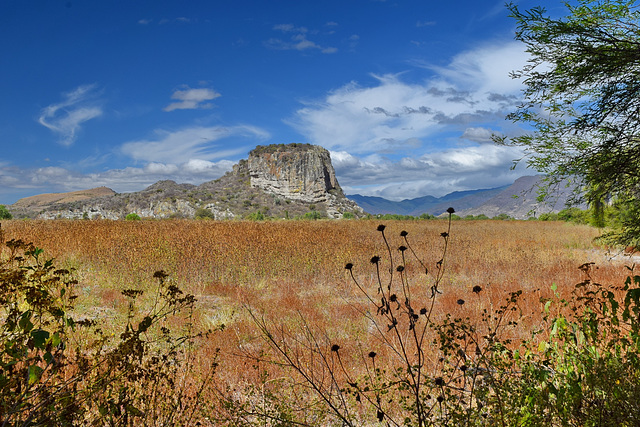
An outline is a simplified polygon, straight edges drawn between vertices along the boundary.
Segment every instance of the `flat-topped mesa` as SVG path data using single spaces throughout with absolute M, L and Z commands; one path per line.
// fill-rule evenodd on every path
M 344 197 L 343 191 L 338 184 L 328 151 L 321 147 L 308 144 L 281 144 L 279 145 L 259 146 L 250 152 L 247 162 L 251 185 L 269 192 L 289 199 L 312 203 L 325 202 L 329 200 L 331 194 Z

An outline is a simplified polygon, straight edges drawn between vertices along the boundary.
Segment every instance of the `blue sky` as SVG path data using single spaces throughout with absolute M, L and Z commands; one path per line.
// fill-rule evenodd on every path
M 452 191 L 497 187 L 535 172 L 521 167 L 511 172 L 512 161 L 521 155 L 517 149 L 492 145 L 491 133 L 514 135 L 522 130 L 503 118 L 520 100 L 521 83 L 510 78 L 509 73 L 527 61 L 523 46 L 512 39 L 516 23 L 509 17 L 503 1 L 483 0 L 432 1 L 428 0 L 299 0 L 295 1 L 221 0 L 160 1 L 154 0 L 5 0 L 0 3 L 0 203 L 10 204 L 25 196 L 51 192 L 63 192 L 107 186 L 118 192 L 138 191 L 163 178 L 197 184 L 220 177 L 257 145 L 300 142 L 321 145 L 330 151 L 338 179 L 347 194 L 360 193 L 398 200 L 428 195 L 441 196 Z M 546 6 L 551 12 L 565 13 L 561 1 L 521 0 L 520 7 Z

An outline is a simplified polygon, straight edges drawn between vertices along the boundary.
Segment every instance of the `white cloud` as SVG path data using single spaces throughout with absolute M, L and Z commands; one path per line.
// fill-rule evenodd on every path
M 297 27 L 292 24 L 280 24 L 273 27 L 274 30 L 290 35 L 288 40 L 284 40 L 277 38 L 272 38 L 266 41 L 265 44 L 268 48 L 279 50 L 293 50 L 304 51 L 310 49 L 316 49 L 326 54 L 331 54 L 337 52 L 338 48 L 332 47 L 322 46 L 312 41 L 307 38 L 309 31 L 306 27 Z
M 49 105 L 42 110 L 38 122 L 60 136 L 60 144 L 67 146 L 72 145 L 75 141 L 82 124 L 103 114 L 102 108 L 97 103 L 96 99 L 98 95 L 97 86 L 94 84 L 90 85 L 83 85 L 78 87 L 72 91 L 64 94 L 64 100 L 58 103 Z
M 7 167 L 0 167 L 0 196 L 7 200 L 27 196 L 25 195 L 83 190 L 102 186 L 106 186 L 118 192 L 139 191 L 160 180 L 170 179 L 180 183 L 191 183 L 196 185 L 218 178 L 231 169 L 235 162 L 224 160 L 213 162 L 197 160 L 191 160 L 184 163 L 149 163 L 141 167 L 127 167 L 123 169 L 113 169 L 96 173 L 82 173 L 69 169 L 61 167 L 29 168 Z
M 456 86 L 480 93 L 489 93 L 512 94 L 518 92 L 523 88 L 520 80 L 511 78 L 509 74 L 512 70 L 520 69 L 527 61 L 529 56 L 526 52 L 522 43 L 515 41 L 510 41 L 505 43 L 484 45 L 476 49 L 464 52 L 455 56 L 447 67 L 438 67 L 423 63 L 424 67 L 437 72 L 443 81 Z
M 288 122 L 311 142 L 330 149 L 336 173 L 341 185 L 349 195 L 355 193 L 379 196 L 397 200 L 428 195 L 441 196 L 453 191 L 489 188 L 510 184 L 520 176 L 534 173 L 523 168 L 511 169 L 514 160 L 523 156 L 519 148 L 498 146 L 491 143 L 491 135 L 518 132 L 504 117 L 519 101 L 521 83 L 512 79 L 509 74 L 526 62 L 527 56 L 521 45 L 511 42 L 486 46 L 454 56 L 447 67 L 434 67 L 419 63 L 420 68 L 429 70 L 431 76 L 421 81 L 408 82 L 405 74 L 375 76 L 376 84 L 365 86 L 352 82 L 333 91 L 320 100 L 307 101 Z
M 468 127 L 464 132 L 460 138 L 480 143 L 492 143 L 492 136 L 495 134 L 499 134 L 499 132 L 496 132 L 488 128 L 482 127 Z
M 395 161 L 379 156 L 367 156 L 360 158 L 345 152 L 331 152 L 332 161 L 340 183 L 347 194 L 358 194 L 383 197 L 393 200 L 399 200 L 427 195 L 440 196 L 456 191 L 498 187 L 512 183 L 518 177 L 533 173 L 520 168 L 511 171 L 512 161 L 523 154 L 518 148 L 493 145 L 481 145 L 483 146 L 463 147 L 434 152 L 417 157 L 405 157 Z
M 376 85 L 364 86 L 352 82 L 329 93 L 324 99 L 306 102 L 288 122 L 311 142 L 335 150 L 346 150 L 356 153 L 376 151 L 381 152 L 404 145 L 409 141 L 425 140 L 446 130 L 462 132 L 467 128 L 480 127 L 492 122 L 497 127 L 504 125 L 504 114 L 516 104 L 521 87 L 521 83 L 510 78 L 509 72 L 525 63 L 526 55 L 521 44 L 510 42 L 487 46 L 455 56 L 447 67 L 419 66 L 437 74 L 418 83 L 409 83 L 403 80 L 403 74 L 374 75 L 377 81 Z
M 246 138 L 263 140 L 269 138 L 269 134 L 264 130 L 251 126 L 240 126 L 228 127 L 215 126 L 211 127 L 193 127 L 171 132 L 163 130 L 156 130 L 154 139 L 127 142 L 120 147 L 122 153 L 136 160 L 149 162 L 170 163 L 184 163 L 194 159 L 204 160 L 208 161 L 238 154 L 244 151 L 246 147 L 240 147 L 232 149 L 222 150 L 214 142 L 226 138 L 234 137 L 240 139 Z M 249 145 L 255 145 L 252 141 Z
M 221 97 L 221 95 L 212 89 L 204 88 L 189 88 L 182 90 L 175 90 L 170 99 L 178 100 L 178 102 L 173 102 L 163 109 L 163 110 L 168 112 L 179 109 L 204 109 L 211 108 L 213 104 L 205 102 Z

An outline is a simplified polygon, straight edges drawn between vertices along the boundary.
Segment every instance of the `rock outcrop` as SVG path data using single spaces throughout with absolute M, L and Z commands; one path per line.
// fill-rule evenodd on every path
M 347 199 L 338 183 L 331 161 L 329 152 L 324 148 L 307 144 L 291 144 L 285 145 L 258 146 L 250 152 L 247 164 L 250 181 L 252 187 L 261 189 L 268 193 L 309 204 L 325 204 L 330 217 L 340 217 L 342 212 L 347 211 L 363 213 L 356 203 Z
M 252 186 L 294 200 L 299 200 L 310 203 L 326 202 L 331 191 L 342 192 L 338 184 L 328 150 L 318 146 L 297 144 L 283 145 L 259 146 L 250 152 L 247 164 Z
M 287 218 L 302 217 L 309 214 L 313 217 L 341 218 L 346 212 L 356 217 L 364 215 L 363 210 L 354 202 L 346 198 L 336 179 L 329 152 L 321 147 L 305 144 L 259 146 L 251 152 L 247 160 L 242 160 L 221 178 L 198 185 L 176 183 L 170 180 L 160 181 L 139 192 L 117 194 L 108 189 L 99 193 L 98 197 L 77 199 L 65 197 L 63 193 L 46 205 L 31 205 L 21 200 L 8 209 L 18 217 L 89 219 L 121 219 L 131 212 L 147 218 L 190 218 L 197 217 L 223 219 L 252 217 L 257 218 Z

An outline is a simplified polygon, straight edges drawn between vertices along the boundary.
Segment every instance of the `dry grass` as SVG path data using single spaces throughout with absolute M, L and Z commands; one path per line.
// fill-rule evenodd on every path
M 199 307 L 196 318 L 203 329 L 225 324 L 226 328 L 203 346 L 198 356 L 204 362 L 214 348 L 221 348 L 221 370 L 217 373 L 220 384 L 236 388 L 259 380 L 260 368 L 269 369 L 272 379 L 283 376 L 273 367 L 260 367 L 242 355 L 263 350 L 264 344 L 245 309 L 249 307 L 275 324 L 283 324 L 294 329 L 303 320 L 325 333 L 328 340 L 338 342 L 348 352 L 367 351 L 376 341 L 369 333 L 372 324 L 361 315 L 365 303 L 344 268 L 346 262 L 354 263 L 353 271 L 359 282 L 375 290 L 375 268 L 368 262 L 373 254 L 383 257 L 382 268 L 388 268 L 386 249 L 376 230 L 377 221 L 337 221 L 225 222 L 178 220 L 148 221 L 57 221 L 7 221 L 2 223 L 7 239 L 20 238 L 45 249 L 45 256 L 57 258 L 57 265 L 77 268 L 80 300 L 78 306 L 85 316 L 112 319 L 126 311 L 126 301 L 120 294 L 121 289 L 136 288 L 149 290 L 155 283 L 151 276 L 158 270 L 165 270 L 181 289 L 197 296 Z M 611 263 L 591 241 L 599 234 L 597 229 L 564 223 L 525 221 L 455 221 L 452 228 L 449 252 L 445 262 L 446 271 L 435 312 L 439 316 L 449 313 L 458 317 L 478 318 L 483 308 L 491 311 L 502 303 L 511 291 L 522 290 L 520 329 L 511 333 L 524 335 L 539 323 L 540 299 L 552 296 L 551 285 L 556 283 L 560 295 L 566 296 L 583 277 L 578 267 L 585 262 L 596 262 L 595 281 L 620 284 L 626 273 L 623 263 Z M 421 259 L 434 271 L 442 250 L 441 232 L 447 228 L 444 220 L 386 222 L 392 249 L 401 245 L 400 230 L 407 230 L 409 240 Z M 408 262 L 406 268 L 413 281 L 414 299 L 428 300 L 429 279 L 419 275 L 421 269 L 416 262 Z M 470 291 L 477 284 L 484 289 L 479 296 Z M 398 251 L 392 254 L 399 261 Z

